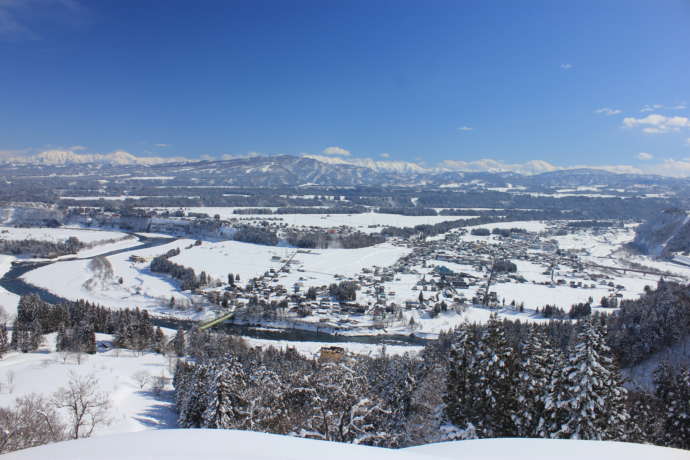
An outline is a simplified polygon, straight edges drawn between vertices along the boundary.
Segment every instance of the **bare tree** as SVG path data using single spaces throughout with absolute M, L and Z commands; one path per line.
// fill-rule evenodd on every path
M 161 373 L 160 376 L 153 377 L 151 384 L 151 391 L 157 396 L 161 394 L 170 379 Z
M 14 386 L 15 378 L 15 374 L 13 370 L 11 370 L 7 372 L 6 377 L 6 381 L 8 393 L 12 394 L 14 392 L 15 384 Z
M 56 408 L 66 409 L 70 418 L 70 436 L 75 439 L 91 436 L 95 428 L 100 425 L 106 425 L 110 423 L 108 414 L 111 404 L 107 395 L 99 391 L 99 383 L 94 375 L 80 376 L 74 373 L 70 373 L 70 379 L 67 386 L 61 388 L 53 394 L 52 401 Z
M 151 377 L 149 373 L 143 370 L 142 370 L 135 372 L 132 376 L 133 380 L 137 383 L 140 389 L 143 389 L 145 386 L 149 381 L 150 377 Z
M 44 398 L 35 394 L 30 394 L 17 399 L 13 408 L 0 408 L 0 454 L 67 439 L 67 428 L 60 418 L 54 407 Z

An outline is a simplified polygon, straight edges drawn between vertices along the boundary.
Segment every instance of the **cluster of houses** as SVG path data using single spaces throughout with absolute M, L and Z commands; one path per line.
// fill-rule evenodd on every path
M 395 244 L 405 246 L 412 250 L 389 267 L 367 267 L 352 277 L 335 276 L 332 283 L 349 282 L 357 285 L 356 299 L 337 299 L 327 285 L 313 286 L 297 258 L 273 256 L 272 262 L 283 262 L 282 267 L 267 270 L 264 275 L 248 281 L 245 285 L 225 285 L 213 288 L 205 288 L 200 291 L 213 303 L 235 311 L 238 317 L 259 315 L 264 318 L 306 322 L 337 331 L 365 325 L 383 327 L 404 321 L 403 312 L 413 310 L 433 316 L 442 311 L 454 311 L 461 313 L 471 304 L 482 304 L 490 307 L 499 306 L 501 300 L 492 287 L 499 283 L 538 283 L 575 289 L 609 288 L 612 296 L 621 297 L 624 287 L 614 283 L 608 274 L 589 272 L 579 258 L 585 253 L 581 250 L 560 250 L 556 241 L 548 238 L 548 234 L 519 232 L 482 239 L 463 239 L 463 229 L 445 235 L 444 239 L 414 240 L 391 240 Z M 495 260 L 526 261 L 543 266 L 547 281 L 528 281 L 518 272 L 504 271 L 493 273 Z M 405 275 L 413 275 L 416 279 L 404 293 L 397 292 L 393 286 Z M 300 273 L 299 279 L 287 287 L 282 280 L 293 271 Z M 468 267 L 464 272 L 457 267 Z

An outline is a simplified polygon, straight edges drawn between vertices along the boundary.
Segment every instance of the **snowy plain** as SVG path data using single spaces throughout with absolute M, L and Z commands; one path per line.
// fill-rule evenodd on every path
M 79 228 L 61 227 L 56 228 L 48 227 L 10 227 L 2 226 L 0 229 L 0 239 L 15 240 L 33 239 L 41 241 L 60 242 L 72 237 L 77 237 L 82 243 L 96 243 L 108 240 L 118 240 L 129 236 L 125 233 L 117 231 L 93 230 Z

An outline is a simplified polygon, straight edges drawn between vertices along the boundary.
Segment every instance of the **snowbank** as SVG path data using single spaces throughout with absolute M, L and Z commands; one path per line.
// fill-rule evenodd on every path
M 681 450 L 627 443 L 584 441 L 517 439 L 504 439 L 457 441 L 397 450 L 312 440 L 269 434 L 231 430 L 198 430 L 159 430 L 63 442 L 6 454 L 5 459 L 41 459 L 62 460 L 95 459 L 104 460 L 139 459 L 258 460 L 278 459 L 283 460 L 352 460 L 378 460 L 397 459 L 402 460 L 461 459 L 565 459 L 604 458 L 634 460 L 663 460 L 688 459 L 688 453 Z

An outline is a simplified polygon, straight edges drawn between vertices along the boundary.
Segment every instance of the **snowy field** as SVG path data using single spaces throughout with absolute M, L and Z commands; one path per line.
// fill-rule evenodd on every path
M 55 334 L 47 334 L 44 346 L 36 352 L 29 353 L 9 352 L 0 362 L 0 383 L 2 387 L 0 394 L 0 406 L 12 406 L 17 397 L 33 393 L 48 397 L 60 387 L 68 383 L 71 373 L 81 376 L 93 375 L 98 379 L 100 391 L 107 393 L 112 403 L 111 414 L 111 424 L 97 428 L 95 435 L 140 431 L 155 428 L 176 428 L 176 417 L 171 395 L 172 387 L 170 383 L 159 397 L 152 394 L 146 386 L 143 390 L 132 376 L 138 371 L 145 371 L 153 377 L 163 375 L 170 378 L 168 358 L 160 354 L 146 353 L 142 355 L 130 350 L 113 349 L 91 355 L 83 355 L 80 365 L 74 356 L 65 358 L 64 354 L 55 352 Z M 105 334 L 97 334 L 97 344 L 111 344 L 111 336 Z
M 425 347 L 419 346 L 387 345 L 384 347 L 378 345 L 350 342 L 317 342 L 295 341 L 276 340 L 260 339 L 243 336 L 242 338 L 252 347 L 272 347 L 280 349 L 293 348 L 302 355 L 308 358 L 319 358 L 321 347 L 326 347 L 335 346 L 344 348 L 349 353 L 372 356 L 377 356 L 385 352 L 386 355 L 402 355 L 406 353 L 413 354 L 419 353 Z
M 114 231 L 94 230 L 90 230 L 78 228 L 71 228 L 61 227 L 57 228 L 37 227 L 26 228 L 8 227 L 0 227 L 0 239 L 13 240 L 21 240 L 30 239 L 42 241 L 57 242 L 61 242 L 71 237 L 77 237 L 82 243 L 91 244 L 96 244 L 103 241 L 110 240 L 119 240 L 128 236 L 126 233 Z
M 281 276 L 280 282 L 288 288 L 302 277 L 304 286 L 319 286 L 329 284 L 334 281 L 334 275 L 349 277 L 361 272 L 363 268 L 370 268 L 375 266 L 386 267 L 411 251 L 407 248 L 397 247 L 387 243 L 361 249 L 324 249 L 302 250 L 258 245 L 234 241 L 224 241 L 222 242 L 203 242 L 200 246 L 196 246 L 171 259 L 171 261 L 192 268 L 198 273 L 203 270 L 215 278 L 226 280 L 228 273 L 240 274 L 241 281 L 245 282 L 250 278 L 262 275 L 271 268 L 278 270 L 283 264 L 280 260 L 272 261 L 274 255 L 283 260 L 296 253 L 291 265 L 291 274 Z
M 27 272 L 22 278 L 27 282 L 46 289 L 54 294 L 70 300 L 85 299 L 112 308 L 127 308 L 142 307 L 157 311 L 167 311 L 167 304 L 172 296 L 181 301 L 189 301 L 189 295 L 180 292 L 173 279 L 167 276 L 155 274 L 148 270 L 149 263 L 135 263 L 128 260 L 132 254 L 149 259 L 175 248 L 183 248 L 191 245 L 195 241 L 182 239 L 163 245 L 139 250 L 129 251 L 106 257 L 112 268 L 112 273 L 93 267 L 91 260 L 79 260 L 61 261 Z M 122 277 L 122 283 L 118 282 Z
M 488 439 L 439 443 L 397 450 L 237 430 L 188 429 L 184 430 L 158 430 L 70 441 L 32 448 L 4 455 L 9 460 L 37 460 L 41 459 L 62 460 L 88 459 L 111 460 L 131 459 L 166 460 L 192 459 L 203 460 L 352 460 L 445 460 L 449 459 L 478 460 L 510 459 L 517 460 L 580 460 L 584 459 L 669 460 L 688 459 L 687 451 L 647 445 L 606 441 L 553 440 L 547 439 Z
M 309 227 L 330 228 L 342 226 L 347 226 L 366 233 L 378 232 L 385 226 L 407 227 L 423 224 L 435 224 L 441 222 L 463 219 L 463 216 L 406 216 L 394 214 L 375 213 L 373 212 L 357 214 L 286 214 L 264 215 L 253 215 L 233 214 L 233 210 L 243 208 L 225 207 L 188 207 L 183 209 L 187 212 L 208 214 L 209 216 L 220 215 L 221 219 L 241 219 L 244 223 L 253 220 L 280 219 L 279 221 L 294 227 Z M 172 212 L 180 208 L 150 208 L 159 210 L 166 209 Z

